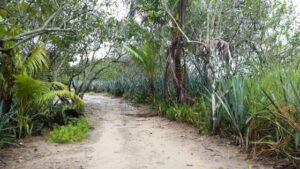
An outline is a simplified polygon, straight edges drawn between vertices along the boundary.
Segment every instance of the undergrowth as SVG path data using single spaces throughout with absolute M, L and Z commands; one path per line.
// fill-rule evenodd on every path
M 300 85 L 299 70 L 290 68 L 286 68 L 274 67 L 254 76 L 250 75 L 246 76 L 235 75 L 219 81 L 216 90 L 216 112 L 217 130 L 213 133 L 232 139 L 233 144 L 242 146 L 245 151 L 249 152 L 250 157 L 263 157 L 268 156 L 287 159 L 295 166 L 300 166 Z M 125 78 L 99 83 L 103 90 L 112 94 L 119 93 L 123 93 L 123 97 L 132 101 L 142 103 L 147 103 L 158 109 L 161 116 L 174 120 L 188 123 L 194 126 L 202 133 L 207 133 L 212 132 L 211 93 L 210 85 L 205 85 L 201 80 L 191 77 L 187 86 L 188 91 L 193 95 L 196 100 L 195 105 L 185 105 L 177 103 L 175 97 L 164 98 L 161 83 L 156 83 L 156 91 L 155 96 L 150 95 L 148 85 L 144 79 L 135 78 L 129 81 L 122 81 Z M 174 95 L 174 90 L 169 91 Z M 161 80 L 159 77 L 157 81 Z
M 54 143 L 62 143 L 60 144 L 66 143 L 70 143 L 79 142 L 87 138 L 88 134 L 90 130 L 90 125 L 88 119 L 85 117 L 81 117 L 78 121 L 74 122 L 69 122 L 67 125 L 63 126 L 55 126 L 53 130 L 50 133 L 48 139 L 49 142 Z
M 188 105 L 182 105 L 175 102 L 158 102 L 153 105 L 154 107 L 158 108 L 160 116 L 166 117 L 169 119 L 178 121 L 182 122 L 186 122 L 194 126 L 198 129 L 200 133 L 208 133 L 210 129 L 210 121 L 211 119 L 209 111 L 211 106 L 202 100 L 205 98 L 199 97 L 196 102 L 196 104 L 192 106 Z

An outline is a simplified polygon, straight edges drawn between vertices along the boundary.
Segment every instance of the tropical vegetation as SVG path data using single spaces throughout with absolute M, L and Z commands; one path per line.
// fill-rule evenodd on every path
M 82 99 L 87 92 L 106 92 L 116 96 L 121 96 L 133 102 L 150 104 L 159 111 L 159 115 L 175 120 L 192 124 L 200 133 L 218 135 L 230 139 L 233 144 L 240 146 L 253 158 L 260 157 L 268 157 L 285 159 L 294 166 L 300 166 L 300 76 L 299 64 L 300 26 L 295 5 L 296 1 L 288 0 L 166 0 L 126 0 L 126 3 L 121 3 L 124 9 L 124 16 L 116 15 L 114 11 L 118 1 L 77 0 L 55 1 L 23 0 L 2 0 L 0 6 L 0 145 L 15 144 L 15 139 L 29 135 L 40 134 L 42 129 L 46 127 L 53 129 L 49 137 L 49 141 L 62 143 L 79 141 L 87 137 L 89 129 L 86 119 L 82 118 L 77 122 L 68 122 L 68 116 L 63 124 L 56 117 L 65 117 L 64 111 L 71 109 L 80 112 L 84 110 L 84 104 Z

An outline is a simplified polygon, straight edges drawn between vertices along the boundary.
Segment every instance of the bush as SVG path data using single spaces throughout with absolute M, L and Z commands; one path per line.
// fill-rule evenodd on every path
M 55 126 L 53 130 L 50 132 L 49 136 L 48 141 L 52 143 L 72 143 L 81 141 L 87 138 L 88 134 L 90 130 L 90 125 L 87 119 L 87 118 L 82 117 L 76 122 L 70 123 L 65 126 Z
M 169 119 L 184 122 L 191 124 L 199 129 L 200 134 L 201 133 L 206 133 L 209 131 L 210 127 L 211 115 L 209 111 L 210 109 L 210 105 L 205 101 L 203 97 L 198 97 L 197 100 L 196 104 L 193 106 L 187 105 L 183 105 L 171 102 L 165 102 L 157 103 L 159 104 L 155 106 L 158 107 L 160 115 L 169 118 Z

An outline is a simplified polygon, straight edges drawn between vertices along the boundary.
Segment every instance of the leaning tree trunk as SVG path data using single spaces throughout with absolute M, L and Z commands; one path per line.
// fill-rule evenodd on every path
M 182 28 L 183 28 L 184 24 L 186 8 L 187 4 L 187 0 L 179 0 L 177 10 L 175 17 L 177 23 L 173 22 L 173 27 L 171 30 L 172 39 L 172 43 L 169 49 L 168 50 L 168 58 L 166 70 L 164 80 L 164 87 L 166 91 L 167 85 L 168 77 L 169 72 L 171 72 L 174 86 L 175 87 L 177 100 L 181 103 L 184 103 L 193 104 L 194 102 L 193 98 L 188 94 L 186 89 L 184 88 L 183 71 L 181 60 L 182 56 L 183 46 L 183 38 L 182 34 L 177 26 L 177 24 Z

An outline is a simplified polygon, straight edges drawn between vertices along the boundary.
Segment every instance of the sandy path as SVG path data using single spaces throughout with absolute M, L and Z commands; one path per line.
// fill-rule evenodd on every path
M 34 137 L 24 140 L 25 148 L 17 149 L 9 149 L 5 150 L 4 158 L 7 162 L 7 166 L 1 168 L 8 169 L 186 169 L 244 169 L 250 166 L 261 169 L 266 168 L 246 160 L 246 155 L 239 153 L 239 150 L 229 145 L 222 140 L 205 136 L 200 136 L 195 129 L 187 125 L 169 121 L 169 120 L 157 117 L 151 118 L 140 118 L 125 116 L 124 113 L 137 113 L 145 110 L 148 107 L 141 107 L 137 108 L 132 106 L 121 99 L 113 99 L 108 97 L 98 96 L 85 96 L 87 111 L 91 115 L 93 124 L 95 129 L 91 133 L 89 139 L 81 143 L 64 145 L 60 145 L 48 144 L 43 137 Z

